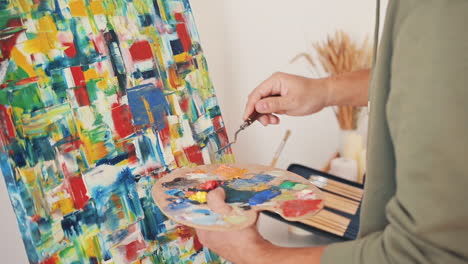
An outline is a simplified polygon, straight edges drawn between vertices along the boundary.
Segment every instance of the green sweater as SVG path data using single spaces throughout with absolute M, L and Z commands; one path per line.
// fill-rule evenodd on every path
M 368 152 L 368 172 L 361 217 L 361 232 L 358 240 L 328 246 L 322 258 L 322 263 L 338 264 L 342 263 L 351 264 L 423 263 L 446 264 L 468 263 L 468 155 L 468 55 L 468 0 L 389 0 L 385 25 L 372 78 L 370 95 L 371 105 Z

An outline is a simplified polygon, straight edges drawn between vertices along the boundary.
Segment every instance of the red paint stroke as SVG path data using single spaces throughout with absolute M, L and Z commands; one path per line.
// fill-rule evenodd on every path
M 188 240 L 193 237 L 195 233 L 193 229 L 189 227 L 181 225 L 180 224 L 177 228 L 177 236 L 184 242 Z
M 200 189 L 208 191 L 215 189 L 219 186 L 219 183 L 217 181 L 213 180 L 209 181 L 208 181 L 199 186 Z
M 74 67 L 70 67 L 71 72 L 75 83 L 75 86 L 81 86 L 86 84 L 85 79 L 84 73 L 83 72 L 81 66 L 72 66 Z
M 181 100 L 179 104 L 181 108 L 181 110 L 185 113 L 187 113 L 189 109 L 190 105 L 190 98 L 185 98 Z
M 227 129 L 223 128 L 219 130 L 218 133 L 217 133 L 221 148 L 229 144 L 229 142 L 226 130 Z M 231 148 L 227 148 L 229 149 L 224 150 L 224 153 L 229 154 L 233 153 Z
M 0 57 L 0 62 L 1 62 L 9 58 L 11 54 L 11 51 L 16 44 L 19 35 L 25 31 L 25 29 L 22 30 L 11 34 L 7 34 L 7 35 L 0 38 L 0 45 L 1 53 L 4 57 Z M 8 21 L 6 28 L 14 28 L 21 27 L 22 23 L 21 19 L 17 18 L 13 18 Z
M 101 33 L 94 38 L 93 43 L 94 46 L 97 52 L 101 54 L 107 54 L 108 52 L 105 47 L 106 46 L 105 42 L 104 35 Z
M 281 206 L 281 208 L 283 211 L 283 215 L 286 217 L 300 217 L 319 209 L 323 201 L 320 199 L 316 200 L 293 200 L 284 202 Z
M 192 41 L 188 32 L 185 19 L 182 13 L 175 13 L 174 15 L 177 22 L 176 26 L 176 30 L 183 47 L 185 52 L 189 52 L 191 48 L 192 44 Z
M 198 252 L 202 250 L 203 249 L 203 245 L 202 244 L 199 240 L 198 236 L 194 236 L 193 245 L 195 251 Z
M 39 81 L 39 77 L 37 76 L 33 77 L 26 78 L 16 82 L 15 85 L 18 86 L 34 83 Z
M 89 199 L 87 195 L 87 190 L 84 182 L 82 178 L 83 177 L 70 177 L 69 179 L 68 177 L 69 184 L 71 188 L 71 195 L 72 195 L 75 206 L 78 209 L 83 209 Z
M 159 137 L 161 140 L 163 146 L 166 146 L 170 144 L 171 138 L 171 134 L 168 122 L 167 123 L 167 119 L 166 122 L 166 126 L 164 126 L 164 128 L 159 131 L 158 130 Z
M 139 256 L 138 251 L 142 250 L 146 248 L 146 243 L 142 240 L 138 240 L 130 243 L 125 246 L 126 256 L 127 261 L 132 262 L 136 260 Z
M 33 222 L 37 222 L 43 218 L 38 214 L 36 214 L 32 216 L 30 220 Z
M 224 128 L 224 124 L 221 116 L 217 116 L 212 119 L 214 120 L 212 120 L 215 131 L 222 130 L 220 129 Z
M 88 106 L 91 104 L 90 101 L 89 97 L 88 92 L 85 86 L 81 86 L 79 87 L 74 89 L 74 93 L 76 98 L 77 103 L 81 106 Z
M 58 255 L 53 255 L 53 256 L 47 259 L 42 262 L 39 263 L 41 264 L 55 264 L 59 263 L 60 259 Z
M 65 43 L 62 44 L 66 47 L 65 52 L 65 53 L 69 58 L 73 58 L 75 57 L 77 53 L 76 48 L 74 44 L 75 43 L 69 42 Z
M 135 164 L 138 162 L 138 158 L 136 152 L 135 145 L 132 143 L 127 143 L 124 145 L 125 153 L 129 154 L 127 159 L 130 164 Z
M 77 139 L 79 140 L 74 140 L 70 142 L 64 143 L 64 144 L 60 146 L 61 151 L 65 153 L 68 153 L 75 150 L 79 149 L 82 144 L 83 144 L 81 140 Z M 65 139 L 70 139 L 70 137 L 69 137 Z
M 136 61 L 143 61 L 148 60 L 153 58 L 153 54 L 151 48 L 151 47 L 148 41 L 138 41 L 140 42 L 135 42 L 130 48 L 130 52 L 133 60 Z
M 5 137 L 7 139 L 16 137 L 15 129 L 13 121 L 11 117 L 11 114 L 9 110 L 10 109 L 3 105 L 0 105 L 0 128 L 2 128 L 0 132 L 4 138 Z
M 202 165 L 204 164 L 204 160 L 201 152 L 201 148 L 197 145 L 194 145 L 186 148 L 184 148 L 184 152 L 189 160 L 189 161 L 198 165 Z
M 127 104 L 119 105 L 116 103 L 112 105 L 112 118 L 114 123 L 115 129 L 117 133 L 120 138 L 124 138 L 132 134 L 133 134 L 134 131 L 132 123 L 132 116 L 130 108 Z

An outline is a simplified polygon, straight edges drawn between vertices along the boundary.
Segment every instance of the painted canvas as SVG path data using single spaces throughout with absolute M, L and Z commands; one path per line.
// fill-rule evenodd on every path
M 211 163 L 233 162 L 231 149 L 217 153 L 228 141 L 189 3 L 185 0 L 0 0 L 0 167 L 6 183 L 30 263 L 52 264 L 61 263 L 213 263 L 224 262 L 199 244 L 193 237 L 193 230 L 169 221 L 156 206 L 151 195 L 151 188 L 156 181 L 176 168 Z

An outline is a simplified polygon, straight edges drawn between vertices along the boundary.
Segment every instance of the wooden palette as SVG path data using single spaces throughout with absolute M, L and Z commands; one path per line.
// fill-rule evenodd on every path
M 164 214 L 174 221 L 191 227 L 210 230 L 233 230 L 245 228 L 255 223 L 259 211 L 272 211 L 277 213 L 287 220 L 294 221 L 301 221 L 319 212 L 324 207 L 323 196 L 320 190 L 305 179 L 293 173 L 284 170 L 263 166 L 255 165 L 224 164 L 220 165 L 206 165 L 176 170 L 159 180 L 152 190 L 154 199 Z M 226 191 L 226 201 L 233 209 L 228 214 L 221 215 L 211 211 L 206 203 L 207 192 L 219 186 Z

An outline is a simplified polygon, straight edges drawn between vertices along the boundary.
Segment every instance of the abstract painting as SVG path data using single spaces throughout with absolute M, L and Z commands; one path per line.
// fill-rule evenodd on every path
M 218 153 L 228 142 L 226 132 L 188 0 L 0 0 L 0 166 L 17 219 L 30 263 L 52 264 L 63 263 L 222 263 L 221 259 L 207 250 L 195 239 L 193 230 L 168 220 L 154 203 L 151 193 L 153 184 L 176 168 L 212 163 L 234 162 L 230 148 Z

